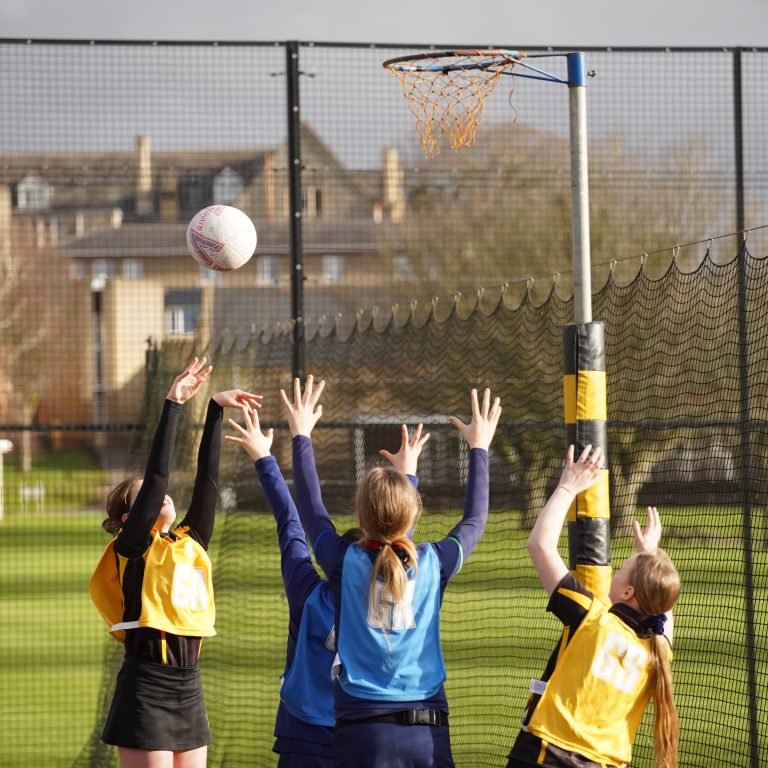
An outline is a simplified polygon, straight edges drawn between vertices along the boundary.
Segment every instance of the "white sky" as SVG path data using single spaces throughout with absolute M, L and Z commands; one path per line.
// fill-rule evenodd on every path
M 521 48 L 530 45 L 551 45 L 557 48 L 580 46 L 768 46 L 768 2 L 764 0 L 571 0 L 490 0 L 474 3 L 460 0 L 260 0 L 73 0 L 1 0 L 0 5 L 0 33 L 3 37 L 192 40 L 310 41 L 492 45 Z

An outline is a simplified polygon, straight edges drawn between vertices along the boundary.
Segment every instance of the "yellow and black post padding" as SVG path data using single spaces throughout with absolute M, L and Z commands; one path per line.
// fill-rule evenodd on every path
M 610 550 L 610 513 L 607 438 L 607 408 L 604 330 L 602 322 L 592 322 L 584 324 L 567 324 L 563 329 L 564 369 L 564 400 L 566 445 L 574 445 L 576 458 L 590 444 L 595 448 L 599 446 L 603 452 L 603 464 L 600 478 L 593 486 L 575 498 L 568 513 L 569 567 L 580 582 L 596 596 L 607 603 L 611 579 Z

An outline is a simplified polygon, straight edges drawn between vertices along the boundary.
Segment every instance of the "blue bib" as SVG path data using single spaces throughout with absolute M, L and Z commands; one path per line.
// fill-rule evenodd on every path
M 294 655 L 290 668 L 285 671 L 280 696 L 285 706 L 294 717 L 314 725 L 333 726 L 335 722 L 334 709 L 334 685 L 331 675 L 331 669 L 335 656 L 334 605 L 325 582 L 320 582 L 310 594 L 303 608 Z
M 382 629 L 377 625 L 376 616 L 369 616 L 369 584 L 373 565 L 368 554 L 358 546 L 350 546 L 345 554 L 342 573 L 340 622 L 338 650 L 342 666 L 339 681 L 344 691 L 355 698 L 384 701 L 415 701 L 429 698 L 438 692 L 446 676 L 440 641 L 440 571 L 438 557 L 430 544 L 421 544 L 417 546 L 418 570 L 408 570 L 409 579 L 405 597 L 398 606 L 386 601 L 377 602 L 378 617 L 387 629 Z

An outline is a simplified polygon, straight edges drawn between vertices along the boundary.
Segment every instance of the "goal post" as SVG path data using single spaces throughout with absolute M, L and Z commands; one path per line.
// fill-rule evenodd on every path
M 425 154 L 434 157 L 439 151 L 439 140 L 445 136 L 454 150 L 474 145 L 483 116 L 484 105 L 504 75 L 544 81 L 568 86 L 572 223 L 573 323 L 563 328 L 564 376 L 564 415 L 566 444 L 574 444 L 577 456 L 588 443 L 603 450 L 603 470 L 596 486 L 574 500 L 568 518 L 570 568 L 594 594 L 606 601 L 610 582 L 610 514 L 607 439 L 606 435 L 607 403 L 603 323 L 592 321 L 586 94 L 588 73 L 584 52 L 552 52 L 528 54 L 517 50 L 497 49 L 459 49 L 455 50 L 434 50 L 393 58 L 383 62 L 383 67 L 399 78 L 410 111 L 416 119 L 417 133 Z M 543 69 L 539 60 L 565 57 L 567 77 L 563 78 Z

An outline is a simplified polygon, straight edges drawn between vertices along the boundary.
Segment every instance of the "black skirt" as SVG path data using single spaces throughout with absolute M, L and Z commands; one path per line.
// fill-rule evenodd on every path
M 127 655 L 117 676 L 115 691 L 102 736 L 104 743 L 121 747 L 149 750 L 184 751 L 208 745 L 211 740 L 198 666 L 178 667 L 164 665 Z

